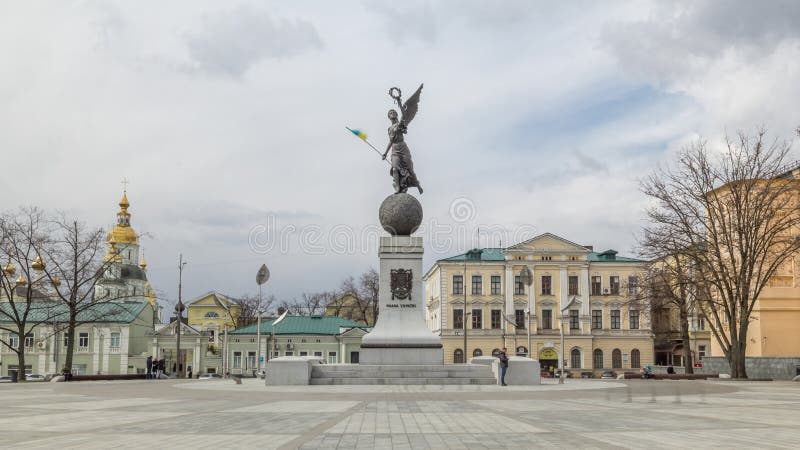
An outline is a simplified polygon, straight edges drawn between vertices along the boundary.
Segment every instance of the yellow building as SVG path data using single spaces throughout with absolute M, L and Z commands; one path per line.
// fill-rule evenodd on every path
M 746 357 L 800 357 L 800 254 L 796 254 L 783 264 L 769 281 L 754 304 L 747 334 Z M 792 195 L 797 202 L 800 197 L 800 167 L 796 167 L 772 180 L 760 180 L 768 186 L 774 185 L 776 189 L 784 189 L 787 195 Z M 724 352 L 715 338 L 711 340 L 711 355 L 723 357 Z M 796 204 L 789 204 L 788 208 L 796 208 Z M 723 333 L 728 325 L 723 323 Z M 794 232 L 796 236 L 800 231 L 795 229 Z
M 209 337 L 209 344 L 218 345 L 223 341 L 219 334 L 226 330 L 231 331 L 235 328 L 235 324 L 237 319 L 241 313 L 241 308 L 232 298 L 214 291 L 202 295 L 187 303 L 187 316 L 188 324 L 194 328 L 200 331 Z
M 466 253 L 437 261 L 424 276 L 427 326 L 442 337 L 446 363 L 463 362 L 474 356 L 491 354 L 506 346 L 512 354 L 529 356 L 539 360 L 545 374 L 552 374 L 561 354 L 573 376 L 580 376 L 583 371 L 598 374 L 603 370 L 636 371 L 642 366 L 653 362 L 653 345 L 648 306 L 635 295 L 645 266 L 645 261 L 617 256 L 617 252 L 610 250 L 601 253 L 549 233 L 546 233 L 508 248 L 475 249 Z M 526 286 L 524 268 L 532 273 L 532 285 Z M 467 321 L 467 341 L 465 358 L 464 333 L 464 317 Z M 563 352 L 560 339 L 562 323 L 565 344 Z

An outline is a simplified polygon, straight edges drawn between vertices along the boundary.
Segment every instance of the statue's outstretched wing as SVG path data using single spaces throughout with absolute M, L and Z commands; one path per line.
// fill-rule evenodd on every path
M 418 110 L 418 106 L 421 92 L 423 85 L 422 83 L 415 92 L 407 99 L 402 108 L 402 121 L 407 125 L 413 120 Z

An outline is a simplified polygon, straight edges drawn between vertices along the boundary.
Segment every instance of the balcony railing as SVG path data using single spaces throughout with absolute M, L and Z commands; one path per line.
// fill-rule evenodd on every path
M 78 353 L 88 353 L 90 350 L 88 346 L 83 347 L 79 346 L 80 347 L 76 347 L 75 351 Z

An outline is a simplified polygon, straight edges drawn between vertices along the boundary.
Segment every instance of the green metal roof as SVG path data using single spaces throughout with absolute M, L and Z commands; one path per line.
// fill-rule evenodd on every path
M 503 248 L 476 248 L 462 254 L 439 260 L 440 261 L 505 261 L 505 252 Z
M 493 262 L 505 261 L 505 249 L 501 248 L 477 248 L 462 254 L 438 260 L 440 262 L 488 261 Z M 610 249 L 603 252 L 589 252 L 587 256 L 588 261 L 593 262 L 625 262 L 636 263 L 647 262 L 643 260 L 627 257 L 618 256 L 616 250 Z
M 276 326 L 278 335 L 295 335 L 299 334 L 312 335 L 338 335 L 340 332 L 340 327 L 351 328 L 355 327 L 364 328 L 363 325 L 343 318 L 332 316 L 287 316 Z M 249 326 L 244 327 L 234 330 L 229 334 L 257 334 L 257 323 Z M 273 328 L 272 324 L 276 319 L 268 321 L 262 321 L 261 328 L 261 334 L 273 334 Z
M 83 323 L 99 322 L 106 323 L 131 323 L 140 315 L 144 308 L 150 306 L 147 301 L 128 301 L 124 302 L 109 302 L 95 303 L 84 306 L 77 316 L 77 321 Z M 43 322 L 67 322 L 69 317 L 67 305 L 62 302 L 48 301 L 32 303 L 28 315 L 28 322 L 32 323 Z M 12 304 L 3 301 L 0 305 L 0 322 L 12 322 L 6 314 L 14 316 Z M 18 314 L 22 315 L 28 306 L 22 302 L 17 302 L 16 307 Z
M 620 262 L 641 263 L 646 261 L 640 259 L 618 256 L 615 250 L 610 249 L 603 252 L 590 252 L 587 256 L 588 261 L 593 262 Z

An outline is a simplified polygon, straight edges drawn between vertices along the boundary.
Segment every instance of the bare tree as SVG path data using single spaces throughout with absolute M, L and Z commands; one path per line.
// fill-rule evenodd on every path
M 371 268 L 359 276 L 358 280 L 352 277 L 346 278 L 342 283 L 337 297 L 340 302 L 336 306 L 340 309 L 350 307 L 341 303 L 344 296 L 348 296 L 353 299 L 357 312 L 356 320 L 361 322 L 368 326 L 374 326 L 377 319 L 379 306 L 379 273 L 373 268 Z
M 275 295 L 270 295 L 259 299 L 258 295 L 246 294 L 235 300 L 240 307 L 240 314 L 235 321 L 235 327 L 239 328 L 251 325 L 257 323 L 259 315 L 263 317 L 266 314 L 271 314 L 273 305 L 278 303 Z
M 741 134 L 735 140 L 725 139 L 725 151 L 715 155 L 702 140 L 682 149 L 674 167 L 660 168 L 642 182 L 641 190 L 655 202 L 647 212 L 650 224 L 645 230 L 643 240 L 651 254 L 666 257 L 682 254 L 703 283 L 694 285 L 702 301 L 697 304 L 730 365 L 732 378 L 746 378 L 745 357 L 748 330 L 753 309 L 762 291 L 779 268 L 800 250 L 800 241 L 796 231 L 800 225 L 800 207 L 797 200 L 800 192 L 800 181 L 780 177 L 786 170 L 784 162 L 790 149 L 789 143 L 774 141 L 767 143 L 763 129 L 752 136 Z
M 0 272 L 0 330 L 7 332 L 9 337 L 0 334 L 0 343 L 14 351 L 17 357 L 18 381 L 25 381 L 25 342 L 28 335 L 38 326 L 51 320 L 56 313 L 51 303 L 47 302 L 49 286 L 43 283 L 38 268 L 38 249 L 45 244 L 48 238 L 47 225 L 43 211 L 36 208 L 22 208 L 17 211 L 3 214 L 0 218 L 0 257 L 5 264 Z M 14 278 L 18 273 L 20 278 Z
M 690 268 L 688 259 L 682 255 L 674 255 L 666 257 L 662 257 L 650 264 L 641 286 L 643 294 L 649 299 L 652 313 L 653 332 L 657 338 L 671 335 L 674 330 L 671 317 L 662 318 L 659 312 L 668 311 L 673 308 L 677 309 L 680 339 L 686 356 L 684 365 L 686 373 L 693 374 L 693 356 L 691 352 L 691 343 L 689 331 L 689 320 L 691 315 L 695 310 L 695 287 L 699 281 L 692 275 L 696 274 Z M 654 249 L 645 242 L 643 247 L 645 252 Z

